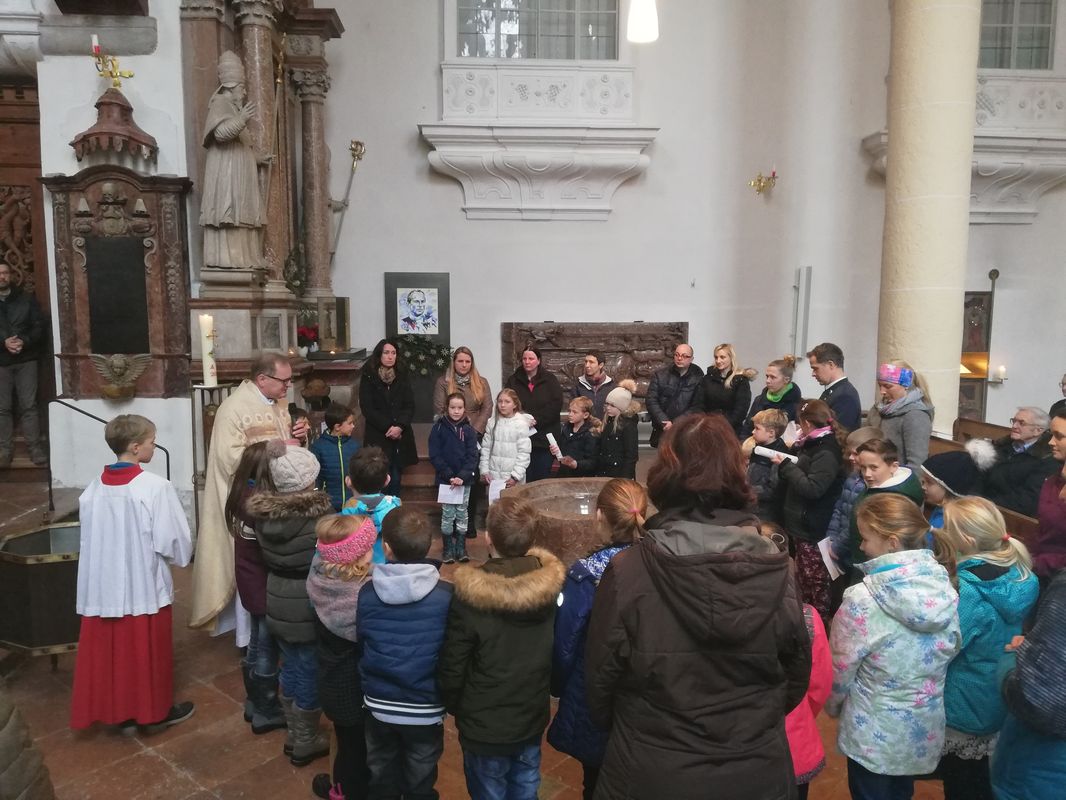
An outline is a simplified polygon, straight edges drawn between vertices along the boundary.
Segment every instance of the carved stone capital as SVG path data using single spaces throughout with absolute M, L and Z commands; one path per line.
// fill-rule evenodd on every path
M 610 212 L 613 194 L 623 182 L 645 171 L 651 160 L 643 151 L 654 139 L 658 129 L 619 125 L 555 126 L 472 125 L 468 123 L 420 125 L 422 136 L 436 149 L 428 155 L 432 168 L 461 182 L 464 193 L 464 209 L 468 219 L 606 220 Z
M 242 25 L 258 25 L 273 28 L 276 22 L 277 16 L 282 12 L 284 7 L 283 0 L 231 0 L 235 10 L 235 16 L 238 23 Z
M 182 19 L 211 19 L 223 22 L 225 18 L 225 0 L 182 0 L 180 7 L 180 14 Z
M 324 43 L 321 37 L 316 35 L 289 35 L 286 40 L 286 47 L 287 55 L 291 57 L 306 58 L 320 58 L 324 56 Z
M 307 69 L 292 69 L 290 74 L 297 91 L 298 98 L 302 101 L 322 101 L 332 85 L 329 75 L 325 70 Z

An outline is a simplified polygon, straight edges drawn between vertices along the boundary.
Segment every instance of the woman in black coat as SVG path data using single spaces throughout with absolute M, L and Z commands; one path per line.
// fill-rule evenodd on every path
M 507 380 L 505 386 L 515 391 L 519 397 L 522 411 L 533 416 L 537 432 L 531 439 L 532 450 L 530 464 L 526 473 L 526 483 L 550 477 L 554 457 L 550 450 L 546 436 L 549 432 L 557 439 L 560 433 L 560 415 L 563 405 L 563 391 L 557 378 L 542 367 L 540 350 L 534 346 L 529 346 L 521 353 L 521 364 Z
M 403 469 L 418 462 L 418 457 L 411 425 L 415 409 L 413 391 L 399 356 L 398 343 L 389 339 L 382 339 L 376 346 L 371 357 L 363 367 L 359 390 L 360 408 L 366 422 L 363 445 L 380 447 L 389 459 L 390 479 L 387 489 L 387 494 L 399 496 Z
M 751 379 L 757 374 L 755 370 L 741 368 L 737 363 L 735 351 L 732 344 L 724 343 L 714 349 L 714 364 L 709 366 L 701 387 L 702 409 L 705 413 L 721 412 L 739 436 L 751 403 Z
M 752 419 L 756 413 L 765 409 L 774 408 L 784 411 L 790 421 L 795 421 L 802 396 L 801 390 L 792 382 L 796 360 L 793 356 L 787 355 L 780 359 L 770 362 L 766 370 L 765 389 L 754 399 L 740 432 L 741 441 L 747 439 L 752 433 L 754 426 Z

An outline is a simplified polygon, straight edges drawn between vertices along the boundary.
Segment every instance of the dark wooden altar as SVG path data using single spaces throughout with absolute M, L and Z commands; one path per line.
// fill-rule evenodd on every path
M 51 193 L 55 233 L 55 250 L 62 393 L 72 397 L 171 397 L 189 394 L 189 276 L 185 244 L 187 240 L 184 196 L 192 184 L 188 179 L 172 176 L 146 176 L 120 166 L 102 165 L 88 168 L 72 176 L 52 176 L 41 179 Z

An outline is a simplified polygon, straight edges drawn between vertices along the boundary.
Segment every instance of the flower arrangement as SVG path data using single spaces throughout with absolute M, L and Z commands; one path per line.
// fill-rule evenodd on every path
M 437 343 L 428 337 L 414 334 L 403 334 L 395 337 L 398 344 L 400 357 L 408 372 L 420 375 L 438 374 L 447 368 L 452 356 L 450 345 Z
M 319 340 L 319 328 L 318 324 L 311 324 L 297 327 L 297 344 L 301 347 L 308 347 L 313 344 L 317 344 Z

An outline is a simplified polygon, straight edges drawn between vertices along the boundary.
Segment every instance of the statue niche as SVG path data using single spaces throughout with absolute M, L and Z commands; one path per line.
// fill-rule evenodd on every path
M 218 74 L 220 85 L 209 102 L 202 143 L 207 150 L 201 196 L 200 224 L 203 230 L 204 246 L 204 268 L 257 269 L 264 267 L 260 237 L 263 220 L 263 205 L 259 187 L 258 162 L 248 122 L 254 116 L 256 105 L 245 101 L 245 71 L 240 58 L 230 50 L 219 57 Z

